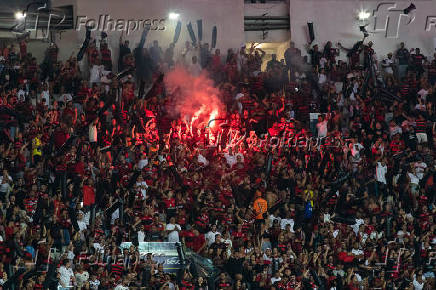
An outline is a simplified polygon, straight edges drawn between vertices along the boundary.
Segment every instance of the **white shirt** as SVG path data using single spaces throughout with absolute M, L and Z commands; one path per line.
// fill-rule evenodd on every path
M 294 224 L 294 220 L 292 219 L 282 219 L 280 222 L 280 226 L 283 231 L 289 223 L 291 231 L 292 232 L 294 232 L 294 228 L 293 230 Z
M 408 173 L 408 175 L 410 179 L 410 183 L 412 184 L 419 185 L 419 179 L 416 175 L 412 173 Z
M 60 280 L 61 284 L 65 287 L 72 286 L 71 283 L 71 279 L 74 275 L 72 268 L 68 268 L 68 270 L 65 266 L 61 266 L 58 271 L 59 271 L 60 275 Z
M 89 124 L 89 142 L 97 142 L 97 128 L 95 124 L 91 124 L 90 126 Z
M 325 64 L 328 62 L 326 58 L 324 57 L 323 56 L 320 60 L 320 68 L 325 68 Z
M 198 162 L 202 164 L 204 165 L 202 166 L 207 166 L 209 165 L 209 161 L 201 154 L 199 154 L 198 157 Z
M 41 100 L 44 99 L 45 99 L 45 103 L 44 104 L 48 107 L 50 107 L 50 97 L 49 92 L 47 89 L 46 91 L 42 91 L 41 96 Z
M 415 109 L 421 111 L 426 111 L 426 107 L 425 104 L 420 103 L 422 104 L 417 103 L 415 106 Z
M 205 237 L 208 245 L 209 246 L 215 242 L 215 236 L 218 234 L 220 234 L 220 232 L 215 232 L 209 231 L 206 235 Z
M 72 260 L 74 259 L 75 255 L 72 251 L 68 251 L 67 255 L 67 259 Z
M 77 286 L 82 287 L 87 280 L 89 279 L 89 273 L 87 271 L 83 271 L 83 273 L 78 273 L 75 275 Z
M 389 128 L 390 132 L 390 135 L 391 137 L 396 134 L 402 134 L 402 128 L 396 125 L 396 126 L 391 127 Z
M 393 70 L 391 65 L 395 62 L 392 59 L 386 58 L 382 61 L 382 66 L 385 72 L 385 73 L 392 74 L 393 74 Z
M 148 165 L 148 158 L 143 159 L 139 160 L 138 164 L 138 168 L 141 170 L 146 166 Z
M 111 220 L 111 224 L 112 226 L 115 222 L 115 220 L 119 218 L 119 208 L 118 208 L 112 213 Z
M 100 286 L 100 281 L 96 279 L 97 280 L 91 281 L 89 281 L 90 287 L 93 290 L 98 290 L 99 284 Z
M 70 102 L 68 101 L 72 101 L 72 95 L 68 93 L 64 93 L 66 94 L 62 94 L 59 98 L 59 101 L 61 101 L 65 103 Z
M 7 195 L 12 189 L 9 183 L 0 183 L 0 192 L 5 194 Z
M 427 167 L 427 165 L 426 163 L 421 161 L 422 162 L 415 162 L 414 165 L 416 172 L 416 176 L 421 180 L 424 176 L 424 172 Z
M 317 126 L 318 133 L 318 137 L 326 137 L 327 135 L 327 130 L 328 132 L 327 125 L 328 124 L 327 120 L 323 120 L 322 122 L 317 123 L 316 128 Z
M 237 161 L 236 162 L 236 157 L 235 155 L 231 155 L 227 153 L 225 153 L 224 156 L 226 160 L 228 165 L 231 167 L 233 167 L 234 163 L 235 165 Z
M 144 200 L 146 197 L 146 190 L 148 187 L 148 186 L 145 181 L 141 181 L 143 182 L 136 182 L 136 186 L 139 187 L 140 187 L 141 194 Z
M 138 234 L 138 242 L 144 242 L 145 240 L 145 233 L 142 231 L 138 231 L 137 236 Z
M 241 54 L 239 49 L 237 52 L 237 67 L 238 71 L 241 71 L 242 67 L 244 67 L 245 66 L 247 62 L 247 58 L 245 54 Z
M 275 278 L 277 277 L 272 277 L 271 280 L 271 284 L 274 284 L 276 282 L 281 281 L 281 277 Z
M 327 80 L 327 78 L 325 74 L 320 73 L 318 77 L 318 83 L 320 84 L 324 84 Z
M 93 66 L 90 71 L 90 83 L 98 83 L 101 81 L 101 77 L 103 74 L 104 66 L 102 65 L 93 65 Z
M 23 89 L 20 89 L 17 94 L 18 100 L 18 101 L 23 102 L 25 101 L 25 97 L 26 93 Z
M 356 256 L 363 255 L 364 253 L 362 250 L 358 249 L 352 249 L 352 254 Z
M 181 228 L 180 225 L 176 224 L 170 224 L 170 223 L 166 225 L 166 230 L 171 232 L 168 235 L 168 242 L 180 242 L 179 235 L 178 231 L 176 230 L 177 228 L 180 232 Z
M 381 162 L 377 162 L 376 173 L 376 177 L 377 181 L 381 183 L 386 184 L 386 180 L 385 176 L 387 172 L 387 165 L 385 165 L 383 166 Z
M 397 232 L 397 236 L 400 242 L 403 242 L 404 235 L 405 237 L 406 235 L 409 236 L 409 232 L 405 232 L 402 230 L 401 230 Z
M 364 224 L 364 220 L 362 219 L 356 219 L 356 223 L 353 225 L 351 225 L 352 228 L 356 235 L 358 234 L 360 225 Z
M 199 66 L 201 65 L 197 63 L 195 64 L 191 64 L 189 68 L 189 73 L 190 71 L 191 75 L 195 76 L 199 76 L 201 74 L 202 70 L 201 66 Z
M 415 290 L 422 290 L 425 283 L 425 278 L 426 277 L 422 276 L 422 283 L 419 283 L 416 279 L 416 277 L 414 277 L 413 284 Z
M 198 60 L 198 53 L 195 48 L 189 47 L 191 48 L 187 49 L 186 46 L 182 51 L 180 60 L 184 65 L 188 67 L 191 65 L 192 65 L 192 57 L 196 55 Z
M 357 144 L 352 144 L 351 151 L 351 153 L 353 158 L 353 162 L 359 162 L 361 160 L 360 155 L 360 150 L 364 148 L 364 146 L 359 143 L 355 143 Z
M 229 245 L 227 247 L 227 252 L 230 257 L 232 250 L 232 241 L 229 239 L 223 239 L 224 244 L 225 244 Z
M 103 254 L 104 252 L 104 247 L 101 247 L 103 246 L 99 243 L 93 243 L 93 247 L 95 248 L 96 252 L 99 252 Z
M 281 220 L 280 217 L 275 217 L 272 213 L 270 216 L 269 214 L 268 221 L 269 219 L 269 224 L 272 225 L 274 221 L 274 220 L 278 220 L 278 221 L 280 225 Z
M 429 91 L 423 88 L 417 93 L 422 98 L 425 100 L 429 92 Z
M 77 221 L 77 223 L 79 227 L 80 231 L 86 230 L 87 226 L 85 221 L 84 220 L 83 218 L 81 221 Z
M 7 177 L 10 182 L 14 181 L 13 180 L 11 176 L 9 174 Z M 3 179 L 3 175 L 1 175 L 0 178 L 0 183 L 2 183 Z

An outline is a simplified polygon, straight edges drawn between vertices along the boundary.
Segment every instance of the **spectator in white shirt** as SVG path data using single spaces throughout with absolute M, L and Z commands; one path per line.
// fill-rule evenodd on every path
M 327 77 L 325 73 L 325 70 L 323 69 L 321 69 L 319 74 L 318 75 L 318 84 L 321 85 L 322 85 L 327 82 Z
M 416 161 L 414 164 L 416 175 L 420 181 L 424 176 L 424 174 L 427 167 L 427 164 L 421 160 Z
M 412 194 L 416 195 L 418 191 L 419 187 L 419 179 L 417 174 L 416 171 L 415 167 L 412 166 L 411 171 L 412 172 L 408 172 L 407 175 L 408 177 L 410 182 L 410 186 Z
M 421 99 L 426 100 L 427 96 L 430 92 L 428 91 L 431 89 L 430 85 L 426 84 L 417 92 L 417 93 Z
M 208 245 L 209 246 L 215 242 L 215 238 L 217 234 L 219 234 L 221 233 L 217 231 L 217 229 L 216 225 L 212 225 L 212 226 L 211 230 L 207 233 L 205 237 Z
M 71 267 L 71 261 L 66 259 L 63 264 L 59 269 L 58 271 L 60 275 L 59 280 L 61 288 L 62 287 L 67 289 L 72 287 L 74 285 L 71 283 L 75 281 L 74 273 Z
M 101 77 L 103 76 L 104 66 L 102 65 L 100 65 L 100 60 L 97 58 L 95 63 L 90 70 L 90 81 L 89 81 L 91 88 L 95 82 L 96 83 L 99 84 L 101 81 Z
M 140 228 L 141 229 L 137 232 L 138 242 L 144 242 L 145 240 L 145 236 L 144 225 L 141 225 Z
M 98 290 L 99 286 L 101 282 L 98 280 L 96 275 L 91 275 L 91 279 L 89 281 L 90 289 L 94 290 Z
M 283 231 L 286 227 L 286 225 L 290 225 L 290 228 L 291 232 L 294 232 L 294 221 L 291 217 L 291 213 L 289 212 L 288 212 L 286 218 L 281 219 L 280 223 L 280 227 Z
M 127 290 L 130 288 L 127 285 L 129 284 L 127 280 L 126 279 L 124 280 L 113 289 L 118 290 Z
M 76 284 L 79 288 L 84 287 L 84 284 L 88 281 L 89 277 L 89 273 L 83 269 L 83 266 L 79 264 L 79 265 L 76 266 L 76 272 L 75 276 Z
M 200 65 L 197 60 L 197 56 L 193 56 L 192 59 L 192 63 L 189 67 L 189 72 L 194 76 L 199 76 L 201 74 L 202 70 L 201 66 Z
M 390 134 L 391 137 L 395 135 L 396 134 L 402 134 L 402 130 L 400 126 L 399 126 L 393 121 L 391 121 L 390 124 L 389 128 Z
M 383 59 L 381 65 L 383 69 L 385 74 L 385 78 L 388 77 L 393 77 L 393 69 L 394 61 L 392 57 L 393 55 L 392 53 L 388 53 L 387 58 Z
M 24 90 L 22 85 L 20 85 L 20 88 L 18 92 L 17 93 L 17 100 L 20 102 L 25 102 L 26 98 L 26 94 L 27 94 L 25 90 Z
M 422 290 L 424 288 L 425 282 L 425 277 L 422 273 L 422 270 L 419 270 L 414 276 L 413 282 L 414 290 Z
M 377 162 L 376 173 L 376 179 L 379 184 L 387 185 L 386 184 L 386 180 L 387 168 L 386 161 L 384 160 L 380 162 Z
M 83 241 L 84 239 L 85 241 L 85 237 L 84 232 L 86 231 L 87 227 L 87 223 L 84 217 L 84 213 L 81 211 L 80 210 L 78 216 L 77 220 L 77 223 L 79 227 L 80 235 Z
M 237 163 L 238 162 L 243 162 L 243 156 L 241 153 L 233 154 L 232 149 L 233 148 L 229 148 L 229 153 L 225 153 L 224 156 L 224 157 L 226 160 L 227 164 L 231 167 Z
M 137 180 L 136 185 L 137 190 L 140 191 L 141 195 L 144 200 L 146 199 L 146 191 L 148 187 L 148 186 L 145 180 L 142 179 L 144 178 L 140 175 Z
M 327 124 L 328 126 L 328 122 L 326 119 L 323 115 L 319 115 L 318 118 L 318 122 L 316 125 L 318 134 L 318 138 L 322 138 L 327 136 L 328 131 Z
M 48 108 L 50 108 L 50 93 L 47 84 L 44 84 L 44 87 L 42 92 L 41 93 L 41 102 Z
M 97 117 L 89 126 L 89 141 L 91 144 L 91 146 L 95 147 L 97 144 L 97 135 L 98 131 L 97 130 L 98 119 Z
M 138 169 L 142 170 L 144 167 L 148 165 L 148 159 L 145 151 L 144 153 L 143 151 L 141 159 L 138 162 Z
M 271 277 L 271 284 L 273 284 L 277 282 L 281 281 L 282 278 L 280 276 L 280 272 L 278 271 L 276 272 L 275 272 L 273 277 Z
M 166 226 L 166 230 L 168 234 L 168 242 L 180 242 L 179 233 L 180 230 L 181 232 L 181 226 L 175 223 L 175 218 L 173 217 L 171 217 L 169 222 Z

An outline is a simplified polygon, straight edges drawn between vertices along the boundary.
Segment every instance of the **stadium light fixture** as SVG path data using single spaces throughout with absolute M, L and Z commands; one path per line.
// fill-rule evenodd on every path
M 26 16 L 26 13 L 22 11 L 17 11 L 15 14 L 15 19 L 19 20 L 23 20 Z
M 177 20 L 179 18 L 180 14 L 172 12 L 170 13 L 169 14 L 169 19 L 172 20 Z
M 364 21 L 366 20 L 370 17 L 370 13 L 365 10 L 361 10 L 358 14 L 358 16 L 359 20 Z

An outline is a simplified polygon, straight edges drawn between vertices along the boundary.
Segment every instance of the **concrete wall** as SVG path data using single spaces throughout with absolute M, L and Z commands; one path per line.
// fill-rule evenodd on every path
M 64 60 L 70 57 L 72 53 L 72 48 L 77 53 L 79 45 L 78 44 L 79 40 L 77 31 L 64 31 L 60 33 L 54 33 L 52 34 L 56 42 L 60 48 L 59 55 L 60 59 Z M 45 52 L 49 45 L 50 44 L 49 39 L 39 39 L 43 37 L 40 31 L 38 31 L 38 35 L 35 35 L 35 32 L 32 32 L 28 43 L 28 50 L 34 56 L 41 62 L 45 56 Z M 52 7 L 58 7 L 68 5 L 73 5 L 74 9 L 74 15 L 77 15 L 77 0 L 51 0 L 52 4 Z
M 245 10 L 245 16 L 262 16 L 264 13 L 268 16 L 289 16 L 289 2 L 271 2 L 263 4 L 258 3 L 254 4 L 249 3 L 245 3 L 244 12 Z M 279 42 L 288 41 L 290 37 L 290 30 L 270 30 L 264 40 L 262 31 L 245 31 L 245 37 L 247 42 Z
M 360 10 L 365 10 L 370 13 L 370 18 L 363 24 L 368 24 L 367 29 L 370 33 L 370 37 L 366 39 L 375 42 L 374 47 L 379 58 L 385 56 L 385 54 L 396 49 L 401 41 L 405 42 L 407 48 L 420 47 L 422 52 L 427 55 L 433 54 L 435 48 L 436 28 L 436 0 L 419 0 L 413 1 L 417 9 L 410 14 L 400 16 L 403 9 L 409 6 L 410 1 L 384 1 L 367 0 L 357 1 L 335 0 L 290 0 L 291 37 L 298 47 L 303 48 L 308 41 L 307 22 L 313 21 L 315 29 L 315 42 L 323 46 L 327 40 L 331 40 L 335 45 L 339 40 L 345 46 L 351 47 L 356 42 L 363 38 L 363 34 L 359 31 L 359 27 L 362 23 L 357 17 Z M 341 58 L 346 57 L 343 52 Z
M 186 41 L 190 39 L 186 26 L 188 22 L 192 22 L 194 31 L 197 37 L 197 29 L 196 20 L 203 19 L 203 43 L 211 43 L 212 30 L 213 26 L 217 25 L 217 47 L 224 51 L 228 48 L 237 48 L 245 42 L 243 26 L 244 6 L 243 0 L 168 0 L 153 1 L 149 0 L 107 0 L 103 1 L 95 0 L 53 0 L 53 6 L 62 5 L 73 3 L 75 7 L 75 17 L 80 16 L 83 22 L 89 19 L 99 19 L 100 15 L 108 15 L 113 19 L 133 20 L 162 19 L 158 29 L 165 27 L 165 30 L 151 30 L 148 36 L 146 46 L 150 45 L 153 40 L 158 40 L 162 48 L 166 49 L 173 39 L 175 27 L 177 21 L 168 19 L 169 12 L 179 13 L 182 24 L 182 28 L 180 37 L 176 46 L 176 52 L 181 51 Z M 61 58 L 69 57 L 73 48 L 77 52 L 85 36 L 85 30 L 83 25 L 81 31 L 69 31 L 61 34 L 61 38 L 57 38 Z M 122 33 L 118 31 L 110 31 L 107 36 L 115 63 L 117 61 L 119 37 Z M 137 30 L 124 37 L 130 41 L 131 48 L 140 42 L 141 30 Z M 100 38 L 100 31 L 94 31 L 92 36 Z

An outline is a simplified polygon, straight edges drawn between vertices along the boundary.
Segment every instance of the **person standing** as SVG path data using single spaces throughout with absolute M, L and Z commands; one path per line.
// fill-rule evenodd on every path
M 174 217 L 171 217 L 169 222 L 166 226 L 166 230 L 168 234 L 168 242 L 180 242 L 179 233 L 181 231 L 181 227 L 178 223 L 177 225 Z
M 71 267 L 71 260 L 66 259 L 63 264 L 59 269 L 58 271 L 60 275 L 59 280 L 60 285 L 59 285 L 58 289 L 68 289 L 72 288 L 73 284 L 72 283 L 75 279 L 74 273 Z
M 97 147 L 98 135 L 98 131 L 97 127 L 98 123 L 98 118 L 96 118 L 89 126 L 89 131 L 88 129 L 89 135 L 89 141 L 92 149 L 93 147 L 94 151 Z
M 393 78 L 394 70 L 393 72 L 394 61 L 392 57 L 393 55 L 392 53 L 388 53 L 387 56 L 387 58 L 383 59 L 381 65 L 384 71 L 384 76 L 386 81 L 389 78 Z
M 112 64 L 111 51 L 108 47 L 108 46 L 107 42 L 102 42 L 101 45 L 100 50 L 101 58 L 101 62 L 104 67 L 105 70 L 108 71 L 112 71 Z
M 96 58 L 90 70 L 90 78 L 89 82 L 91 87 L 94 85 L 92 84 L 100 84 L 101 80 L 102 75 L 103 76 L 104 67 L 105 66 L 101 65 L 101 62 L 99 58 Z
M 426 59 L 426 57 L 420 52 L 420 48 L 416 48 L 414 54 L 411 54 L 411 64 L 414 72 L 415 71 L 418 79 L 419 79 L 424 72 L 424 68 L 423 66 Z
M 121 34 L 119 44 L 119 53 L 118 66 L 118 70 L 119 72 L 123 70 L 124 70 L 125 66 L 124 65 L 124 57 L 127 55 L 131 54 L 131 51 L 129 47 L 129 41 L 127 40 L 126 39 L 123 43 L 123 32 L 121 32 Z
M 163 53 L 162 49 L 159 45 L 158 41 L 154 39 L 152 47 L 149 50 L 150 56 L 153 62 L 153 66 L 156 68 L 159 66 L 162 59 Z
M 410 54 L 409 53 L 408 49 L 405 48 L 405 45 L 403 41 L 400 45 L 400 47 L 396 52 L 396 57 L 398 61 L 398 79 L 402 80 L 406 75 L 407 69 L 408 69 L 409 59 Z
M 328 130 L 328 121 L 325 116 L 321 115 L 319 116 L 318 117 L 318 122 L 316 126 L 317 128 L 318 138 L 324 138 L 327 136 Z
M 258 189 L 255 194 L 255 200 L 253 205 L 253 209 L 255 214 L 255 221 L 257 229 L 261 229 L 260 228 L 264 222 L 268 208 L 268 206 L 267 202 L 263 197 L 262 199 L 262 194 Z
M 309 44 L 307 50 L 310 55 L 311 65 L 314 67 L 319 67 L 322 54 L 319 50 L 319 47 L 316 43 L 311 49 Z
M 431 86 L 434 86 L 436 83 L 436 53 L 434 53 L 434 58 L 431 62 L 428 67 L 428 80 Z

